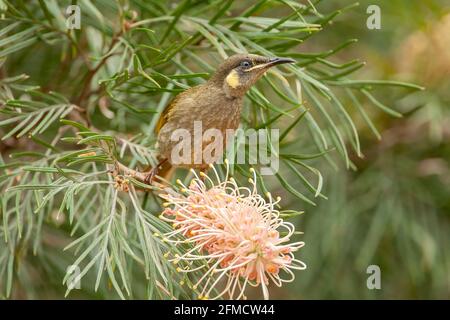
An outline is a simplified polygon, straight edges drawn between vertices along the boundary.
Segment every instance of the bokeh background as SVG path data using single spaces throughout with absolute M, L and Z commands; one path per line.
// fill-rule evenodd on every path
M 357 74 L 357 78 L 400 79 L 411 81 L 425 86 L 427 90 L 403 96 L 387 88 L 383 93 L 386 98 L 396 102 L 394 108 L 403 112 L 405 117 L 397 119 L 375 112 L 370 114 L 383 138 L 379 142 L 370 131 L 361 126 L 362 150 L 364 158 L 353 158 L 358 167 L 356 171 L 339 170 L 325 173 L 325 194 L 329 197 L 329 201 L 321 201 L 317 207 L 308 207 L 298 226 L 303 231 L 306 245 L 302 256 L 309 268 L 300 274 L 288 291 L 278 290 L 278 298 L 301 299 L 320 299 L 324 298 L 343 299 L 371 298 L 392 299 L 450 299 L 450 143 L 450 3 L 443 1 L 360 1 L 358 6 L 339 18 L 322 36 L 331 41 L 346 37 L 359 39 L 359 43 L 343 53 L 343 57 L 363 57 L 368 65 Z M 366 26 L 366 8 L 371 4 L 376 4 L 381 8 L 382 25 L 380 30 L 369 30 Z M 369 265 L 379 265 L 381 272 L 381 290 L 368 290 L 366 286 L 367 275 L 366 270 Z M 337 5 L 334 1 L 326 1 L 322 6 L 333 8 Z M 328 42 L 323 40 L 318 46 Z
M 355 121 L 361 141 L 362 158 L 350 153 L 355 168 L 347 170 L 342 160 L 337 159 L 335 168 L 321 158 L 307 162 L 321 170 L 324 180 L 324 193 L 329 200 L 317 198 L 317 206 L 311 206 L 287 193 L 277 181 L 268 179 L 267 184 L 274 194 L 281 194 L 283 207 L 306 212 L 294 219 L 298 230 L 305 232 L 300 238 L 307 243 L 297 256 L 308 265 L 307 270 L 297 273 L 294 282 L 281 288 L 271 287 L 271 299 L 450 299 L 450 46 L 450 4 L 448 0 L 398 0 L 360 1 L 356 7 L 353 1 L 326 0 L 317 5 L 321 12 L 331 12 L 348 4 L 351 8 L 334 20 L 333 24 L 298 47 L 301 52 L 321 52 L 337 46 L 347 40 L 357 38 L 359 42 L 339 52 L 332 60 L 337 64 L 358 58 L 366 62 L 366 66 L 352 75 L 353 79 L 382 79 L 407 81 L 424 86 L 427 90 L 411 92 L 384 86 L 376 92 L 389 106 L 403 114 L 402 118 L 391 117 L 367 102 L 362 102 L 381 137 L 375 135 L 355 108 L 348 108 Z M 45 230 L 43 253 L 37 257 L 28 252 L 23 274 L 18 273 L 12 298 L 63 298 L 65 289 L 60 285 L 66 268 L 74 260 L 73 255 L 61 250 L 70 240 L 68 222 L 50 221 Z M 61 51 L 39 47 L 34 56 L 19 54 L 9 59 L 8 71 L 13 75 L 25 72 L 42 84 L 49 83 L 61 93 L 82 83 L 64 83 L 63 78 L 52 78 L 58 71 L 59 65 L 53 62 L 61 58 Z M 124 131 L 138 126 L 138 116 L 125 123 L 121 123 L 121 110 L 112 121 L 95 109 L 91 117 L 98 117 L 98 126 L 105 128 L 110 124 Z M 117 298 L 109 284 L 97 292 L 84 288 L 71 294 L 69 298 L 99 299 Z M 381 10 L 381 30 L 369 30 L 366 25 L 368 5 L 377 4 Z M 381 290 L 369 290 L 366 285 L 368 275 L 366 271 L 369 265 L 378 265 L 381 271 Z M 25 145 L 9 145 L 7 141 L 0 145 L 3 157 Z M 230 14 L 237 14 L 252 1 L 237 1 Z M 289 9 L 270 11 L 277 18 L 285 17 Z M 289 182 L 300 191 L 306 188 L 293 177 Z M 95 275 L 88 274 L 84 281 L 95 283 Z M 137 290 L 140 297 L 145 297 L 145 284 Z M 248 297 L 261 298 L 259 288 Z M 345 105 L 351 106 L 354 101 L 344 100 Z M 17 257 L 27 255 L 22 251 L 17 251 Z M 143 8 L 146 1 L 137 1 Z M 91 48 L 93 52 L 99 52 L 98 48 Z M 158 1 L 151 1 L 156 8 Z M 142 281 L 136 281 L 137 288 Z

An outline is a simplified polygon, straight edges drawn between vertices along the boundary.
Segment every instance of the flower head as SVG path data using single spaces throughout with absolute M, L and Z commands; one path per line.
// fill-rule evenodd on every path
M 218 298 L 227 294 L 230 299 L 245 298 L 245 290 L 248 285 L 261 286 L 265 300 L 269 297 L 267 286 L 271 281 L 280 287 L 283 282 L 291 282 L 294 278 L 293 269 L 301 270 L 306 268 L 305 264 L 294 257 L 293 252 L 304 246 L 303 242 L 288 243 L 294 232 L 294 226 L 280 218 L 280 213 L 275 207 L 281 199 L 274 199 L 267 193 L 267 200 L 257 193 L 255 172 L 252 170 L 254 178 L 249 180 L 252 188 L 240 187 L 233 178 L 228 178 L 228 165 L 225 179 L 221 180 L 217 171 L 211 166 L 217 179 L 216 183 L 202 172 L 199 177 L 194 171 L 195 177 L 187 187 L 178 181 L 182 188 L 182 193 L 170 193 L 162 195 L 168 208 L 163 211 L 161 218 L 173 224 L 174 231 L 165 234 L 165 241 L 175 244 L 191 244 L 192 248 L 181 256 L 177 256 L 171 260 L 185 266 L 177 269 L 181 272 L 193 272 L 204 268 L 207 269 L 193 287 L 195 289 L 199 288 L 200 298 Z M 206 260 L 207 264 L 196 268 L 190 268 L 195 260 Z M 210 297 L 211 294 L 221 281 L 225 282 L 224 289 Z M 289 276 L 284 280 L 280 275 L 282 271 Z

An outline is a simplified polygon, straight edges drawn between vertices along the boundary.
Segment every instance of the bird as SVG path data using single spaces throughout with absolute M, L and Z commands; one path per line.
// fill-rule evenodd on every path
M 156 149 L 158 150 L 158 164 L 149 171 L 145 181 L 151 185 L 154 176 L 167 177 L 174 168 L 179 167 L 207 170 L 208 166 L 221 158 L 223 153 L 218 152 L 209 159 L 203 159 L 200 154 L 206 146 L 207 142 L 203 139 L 199 140 L 191 139 L 186 141 L 189 154 L 182 155 L 184 162 L 173 156 L 180 151 L 180 141 L 174 138 L 174 133 L 180 132 L 193 136 L 196 122 L 201 124 L 201 134 L 210 129 L 214 129 L 221 133 L 223 138 L 221 142 L 225 143 L 226 130 L 236 130 L 239 126 L 243 100 L 246 93 L 264 74 L 269 69 L 280 64 L 295 63 L 294 59 L 282 57 L 267 57 L 254 54 L 241 53 L 230 56 L 221 63 L 211 77 L 204 83 L 190 88 L 179 94 L 169 103 L 161 114 L 155 128 L 155 133 L 157 137 Z

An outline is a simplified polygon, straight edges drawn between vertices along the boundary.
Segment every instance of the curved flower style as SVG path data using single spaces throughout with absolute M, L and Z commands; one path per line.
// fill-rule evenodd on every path
M 271 195 L 267 194 L 268 201 L 257 193 L 255 171 L 251 170 L 254 178 L 249 180 L 253 188 L 239 187 L 233 178 L 228 178 L 228 165 L 224 182 L 220 179 L 217 171 L 212 167 L 217 179 L 216 183 L 202 172 L 199 177 L 193 170 L 195 176 L 188 188 L 179 181 L 182 194 L 174 192 L 160 196 L 167 201 L 164 205 L 168 207 L 162 212 L 161 219 L 173 224 L 174 231 L 164 234 L 164 240 L 174 245 L 190 243 L 193 247 L 182 255 L 177 255 L 171 261 L 179 265 L 178 271 L 187 273 L 207 269 L 192 289 L 200 291 L 199 299 L 216 299 L 226 295 L 231 299 L 246 298 L 244 294 L 247 285 L 262 287 L 264 298 L 269 299 L 267 286 L 271 280 L 278 287 L 284 282 L 292 282 L 295 276 L 291 269 L 303 270 L 307 267 L 304 263 L 294 258 L 293 252 L 301 248 L 305 242 L 287 243 L 294 232 L 294 226 L 280 218 L 280 212 L 274 208 L 281 198 L 273 199 Z M 206 264 L 196 268 L 191 268 L 194 260 L 207 260 Z M 214 290 L 222 280 L 226 284 L 222 291 Z M 280 270 L 288 275 L 287 279 L 280 278 Z M 285 236 L 279 233 L 283 229 Z M 214 297 L 209 296 L 213 292 Z

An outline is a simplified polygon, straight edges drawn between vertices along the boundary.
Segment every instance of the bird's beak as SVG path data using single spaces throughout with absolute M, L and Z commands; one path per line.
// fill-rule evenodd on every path
M 289 58 L 273 57 L 275 58 L 270 58 L 270 59 L 265 65 L 266 67 L 270 67 L 281 64 L 291 63 L 295 63 L 296 61 L 290 58 Z

